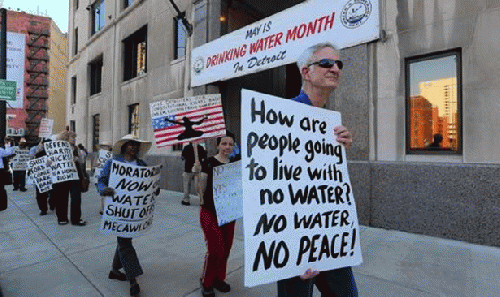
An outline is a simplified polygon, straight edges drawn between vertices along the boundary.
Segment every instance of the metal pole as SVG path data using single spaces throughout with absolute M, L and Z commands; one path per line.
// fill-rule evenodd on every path
M 7 10 L 4 8 L 0 8 L 1 25 L 0 42 L 0 79 L 7 79 L 7 69 L 6 65 L 7 57 Z M 0 100 L 0 143 L 4 143 L 4 141 L 6 134 L 6 100 Z

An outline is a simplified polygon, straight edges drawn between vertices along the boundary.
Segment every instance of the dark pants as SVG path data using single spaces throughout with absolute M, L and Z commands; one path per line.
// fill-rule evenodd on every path
M 278 297 L 286 297 L 293 296 L 300 297 L 304 296 L 308 297 L 312 296 L 313 288 L 313 284 L 315 283 L 322 297 L 357 297 L 358 293 L 357 288 L 351 267 L 345 267 L 343 268 L 327 271 L 323 271 L 312 280 L 303 281 L 298 277 L 291 278 L 278 281 Z
M 37 187 L 36 192 L 36 198 L 39 209 L 41 212 L 46 213 L 48 209 L 47 205 L 49 194 L 49 192 L 40 193 Z
M 231 248 L 233 243 L 235 222 L 234 221 L 218 227 L 217 217 L 212 212 L 202 207 L 200 211 L 200 223 L 203 230 L 207 247 L 207 252 L 205 256 L 204 268 L 201 278 L 204 287 L 208 288 L 212 286 L 215 280 L 222 281 L 226 280 L 226 273 L 227 263 L 230 253 Z
M 26 171 L 13 171 L 13 188 L 16 189 L 26 189 Z
M 112 266 L 113 270 L 119 270 L 123 267 L 128 280 L 135 278 L 138 276 L 143 274 L 143 271 L 140 265 L 138 257 L 134 248 L 132 244 L 132 238 L 117 237 L 117 248 L 113 260 Z
M 4 186 L 3 181 L 0 181 L 0 211 L 6 210 L 7 208 L 8 202 L 7 197 L 7 193 Z M 3 170 L 4 169 L 0 169 L 1 170 Z
M 53 185 L 54 189 L 51 195 L 55 195 L 51 200 L 55 199 L 56 210 L 56 214 L 59 222 L 64 221 L 68 221 L 68 202 L 70 194 L 71 196 L 71 221 L 74 225 L 79 222 L 81 218 L 81 186 L 79 180 L 71 180 L 67 181 Z

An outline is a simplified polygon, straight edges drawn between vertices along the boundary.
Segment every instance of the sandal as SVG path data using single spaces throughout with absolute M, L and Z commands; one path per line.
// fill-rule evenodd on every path
M 79 220 L 81 221 L 74 223 L 72 223 L 72 225 L 79 226 L 84 226 L 88 223 L 84 220 L 82 219 Z
M 69 221 L 65 220 L 67 221 L 58 221 L 58 224 L 61 225 L 65 225 L 69 223 Z

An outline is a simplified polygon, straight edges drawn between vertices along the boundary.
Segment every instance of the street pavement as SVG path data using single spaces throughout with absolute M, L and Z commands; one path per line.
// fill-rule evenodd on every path
M 69 225 L 59 226 L 54 212 L 40 217 L 32 187 L 26 192 L 12 191 L 12 186 L 7 186 L 9 201 L 8 209 L 0 213 L 0 286 L 5 297 L 20 296 L 52 297 L 57 296 L 128 296 L 129 283 L 107 279 L 116 245 L 116 237 L 100 235 L 99 196 L 93 187 L 82 196 L 82 206 L 83 216 L 89 223 L 83 227 Z M 408 233 L 361 226 L 360 238 L 364 261 L 361 266 L 353 268 L 360 296 L 483 296 L 500 296 L 500 249 Z M 200 296 L 199 279 L 206 249 L 202 231 L 199 225 L 199 200 L 192 195 L 192 205 L 187 207 L 180 204 L 182 193 L 162 190 L 157 202 L 152 230 L 146 235 L 133 240 L 144 272 L 138 279 L 141 289 L 141 296 L 184 296 L 189 297 Z M 276 283 L 245 289 L 243 282 L 244 268 L 242 224 L 239 220 L 228 266 L 228 282 L 232 288 L 230 293 L 216 292 L 217 296 L 243 296 L 247 297 L 276 296 Z M 313 296 L 321 296 L 316 290 Z

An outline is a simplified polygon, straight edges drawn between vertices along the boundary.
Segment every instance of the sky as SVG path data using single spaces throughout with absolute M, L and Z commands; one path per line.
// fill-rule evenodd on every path
M 420 90 L 419 83 L 422 81 L 428 81 L 437 80 L 445 78 L 456 77 L 456 56 L 446 56 L 448 57 L 437 58 L 439 59 L 426 60 L 418 62 L 412 63 L 410 67 L 410 75 L 411 79 L 410 96 L 420 95 Z
M 52 18 L 63 33 L 67 33 L 68 21 L 69 0 L 42 1 L 38 0 L 0 0 L 0 3 L 4 2 L 2 7 L 16 11 L 18 8 L 23 11 L 33 14 L 37 14 L 37 10 L 45 16 L 47 16 Z

